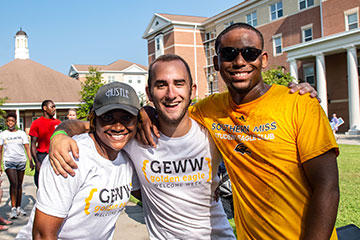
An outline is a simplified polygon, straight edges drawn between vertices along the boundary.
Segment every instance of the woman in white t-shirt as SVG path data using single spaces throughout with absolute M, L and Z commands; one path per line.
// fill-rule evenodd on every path
M 139 185 L 130 160 L 122 148 L 135 136 L 140 106 L 138 97 L 134 89 L 125 83 L 114 82 L 103 86 L 98 91 L 94 100 L 93 109 L 89 115 L 90 125 L 90 132 L 75 136 L 74 140 L 78 143 L 79 158 L 75 160 L 78 165 L 75 176 L 66 178 L 56 175 L 52 169 L 48 157 L 46 157 L 41 167 L 37 197 L 35 216 L 18 234 L 16 239 L 55 239 L 112 239 L 117 218 L 129 200 L 131 191 L 139 190 Z M 61 124 L 53 135 L 64 134 Z
M 14 219 L 21 215 L 26 215 L 26 212 L 21 208 L 22 192 L 22 186 L 24 174 L 25 171 L 27 158 L 31 158 L 28 138 L 25 132 L 21 130 L 16 129 L 16 113 L 8 113 L 6 117 L 6 124 L 8 129 L 0 133 L 0 174 L 3 172 L 1 165 L 2 160 L 4 160 L 4 168 L 10 183 L 10 192 L 11 206 L 12 206 L 9 218 Z M 31 169 L 35 169 L 32 161 L 29 161 Z

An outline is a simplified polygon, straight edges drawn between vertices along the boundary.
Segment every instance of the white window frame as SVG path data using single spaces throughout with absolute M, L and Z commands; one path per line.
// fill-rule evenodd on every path
M 349 31 L 350 30 L 349 25 L 348 19 L 349 15 L 356 14 L 357 18 L 357 23 L 356 21 L 357 27 L 355 28 L 359 28 L 359 7 L 358 7 L 344 11 L 345 23 L 346 31 Z M 353 24 L 356 22 L 352 23 Z
M 282 1 L 278 1 L 278 2 L 276 2 L 270 5 L 269 8 L 270 17 L 270 21 L 273 21 L 278 19 L 284 16 L 283 5 Z M 271 9 L 272 6 L 275 6 L 275 11 L 274 11 L 276 15 L 274 19 L 272 17 L 272 13 L 273 13 Z M 281 5 L 281 8 L 278 9 L 277 7 L 279 2 L 280 4 L 281 2 L 282 7 Z M 280 10 L 282 15 L 280 16 L 279 17 L 279 12 Z
M 310 0 L 300 0 L 298 1 L 299 3 L 298 7 L 299 5 L 299 10 L 303 10 L 306 9 L 315 5 L 315 0 L 311 0 L 312 2 L 312 5 L 309 6 L 309 2 Z M 302 7 L 300 6 L 303 1 L 305 3 L 305 7 L 304 8 L 300 8 Z
M 158 35 L 154 38 L 155 52 L 155 58 L 156 58 L 164 54 L 163 36 L 163 35 L 164 34 L 160 34 Z
M 108 83 L 115 82 L 115 77 L 116 76 L 112 75 L 107 77 L 108 79 L 107 83 L 108 81 Z
M 283 54 L 283 49 L 282 38 L 282 34 L 278 34 L 276 35 L 275 35 L 272 37 L 273 41 L 273 55 L 275 56 L 279 56 Z M 280 42 L 281 52 L 279 53 L 276 52 L 276 48 L 280 45 L 276 45 L 276 39 L 277 39 L 280 38 Z
M 310 85 L 315 86 L 315 81 L 316 81 L 315 76 L 315 67 L 314 63 L 306 63 L 308 64 L 304 64 L 303 67 L 303 71 L 304 81 L 309 83 Z M 306 74 L 306 70 L 304 69 L 312 67 L 313 69 L 313 76 L 312 74 L 314 81 L 313 83 L 311 83 L 307 81 L 307 77 L 312 76 L 310 75 L 307 76 Z
M 257 22 L 257 11 L 254 11 L 250 13 L 245 16 L 245 19 L 246 23 L 254 27 L 256 27 L 258 25 Z M 249 17 L 250 19 L 247 18 Z
M 309 24 L 301 27 L 302 35 L 302 42 L 307 42 L 306 40 L 305 31 L 310 29 L 311 31 L 311 39 L 307 41 L 310 41 L 314 39 L 313 34 L 313 24 Z

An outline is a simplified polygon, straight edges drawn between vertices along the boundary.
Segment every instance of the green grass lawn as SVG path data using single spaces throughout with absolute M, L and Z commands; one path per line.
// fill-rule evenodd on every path
M 344 226 L 350 224 L 354 224 L 360 228 L 360 145 L 340 145 L 340 154 L 338 158 L 339 177 L 340 193 L 340 202 L 339 206 L 337 219 L 336 223 L 336 227 Z

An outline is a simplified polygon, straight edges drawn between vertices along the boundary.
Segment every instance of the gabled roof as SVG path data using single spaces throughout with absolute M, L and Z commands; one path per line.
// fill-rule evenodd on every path
M 72 66 L 76 72 L 88 72 L 90 67 L 96 68 L 98 72 L 99 71 L 101 72 L 112 71 L 122 71 L 133 65 L 135 65 L 144 70 L 145 71 L 147 71 L 147 67 L 143 65 L 134 63 L 121 59 L 107 65 L 91 65 L 73 64 Z
M 78 72 L 88 72 L 90 67 L 94 68 L 98 70 L 102 69 L 106 67 L 106 65 L 92 65 L 78 64 L 74 64 L 71 66 L 75 68 L 73 69 Z
M 159 13 L 155 13 L 147 27 L 142 37 L 143 38 L 145 39 L 149 36 L 165 28 L 170 25 L 186 25 L 191 26 L 200 25 L 209 18 L 205 17 L 193 16 L 181 15 L 169 14 Z
M 158 15 L 163 17 L 171 21 L 176 22 L 180 22 L 197 23 L 201 23 L 208 19 L 207 17 L 190 16 L 186 15 L 181 15 L 169 14 L 159 13 Z
M 137 64 L 124 60 L 118 60 L 108 65 L 107 66 L 104 70 L 112 70 L 110 71 L 124 70 L 129 67 L 133 65 L 136 65 L 146 71 L 147 69 L 147 67 L 143 65 Z
M 46 99 L 52 99 L 55 103 L 60 102 L 80 102 L 80 97 L 79 92 L 81 88 L 80 82 L 61 73 L 53 70 L 43 65 L 29 59 L 21 60 L 23 59 L 16 59 L 0 67 L 0 87 L 4 89 L 0 91 L 1 97 L 5 96 L 9 98 L 5 103 L 39 103 Z

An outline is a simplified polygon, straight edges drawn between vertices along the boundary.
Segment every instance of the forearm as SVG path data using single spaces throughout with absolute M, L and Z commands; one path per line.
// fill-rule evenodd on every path
M 305 226 L 303 235 L 304 239 L 318 240 L 319 239 L 329 239 L 333 230 L 336 218 L 339 200 L 338 170 L 337 167 L 335 148 L 327 152 L 304 163 L 303 165 L 305 173 L 311 188 L 309 205 L 306 213 L 305 213 Z
M 334 227 L 336 219 L 339 200 L 339 191 L 338 187 L 333 187 L 328 189 L 319 189 L 318 191 L 314 191 L 308 208 L 305 222 L 305 226 L 304 239 L 318 240 L 323 239 L 329 240 Z
M 40 232 L 36 231 L 33 231 L 33 240 L 57 240 L 57 235 L 51 234 L 44 234 Z
M 31 155 L 30 156 L 32 157 L 34 164 L 37 162 L 37 156 L 36 151 L 37 153 L 35 144 L 32 143 L 31 146 Z M 29 159 L 31 159 L 30 157 Z
M 88 132 L 89 128 L 89 123 L 85 121 L 75 120 L 68 120 L 63 122 L 56 128 L 55 132 L 56 131 L 62 130 L 66 132 L 68 136 L 72 136 L 81 134 L 82 133 Z

